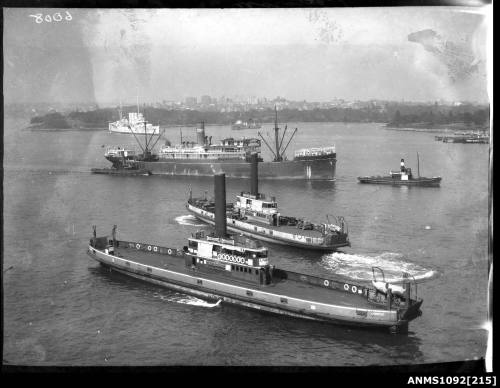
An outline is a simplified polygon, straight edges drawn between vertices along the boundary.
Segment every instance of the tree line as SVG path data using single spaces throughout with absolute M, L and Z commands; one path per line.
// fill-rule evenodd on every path
M 464 105 L 457 106 L 433 105 L 406 105 L 402 103 L 393 103 L 382 106 L 373 105 L 361 108 L 343 108 L 339 107 L 325 108 L 319 108 L 310 110 L 286 109 L 278 110 L 278 119 L 279 123 L 294 122 L 370 122 L 385 123 L 389 126 L 395 127 L 404 126 L 430 126 L 462 123 L 468 126 L 487 126 L 489 122 L 490 106 Z M 149 107 L 142 110 L 147 121 L 155 125 L 159 124 L 163 126 L 195 126 L 202 122 L 208 125 L 229 125 L 239 120 L 246 121 L 252 119 L 257 122 L 266 123 L 275 122 L 275 109 L 251 110 L 244 112 L 227 112 L 184 110 L 174 110 Z M 118 110 L 113 108 L 104 108 L 91 111 L 73 111 L 66 115 L 56 112 L 31 118 L 31 125 L 49 128 L 108 128 L 108 123 L 119 120 Z M 123 116 L 128 118 L 128 113 L 137 111 L 135 107 L 127 107 L 123 109 Z

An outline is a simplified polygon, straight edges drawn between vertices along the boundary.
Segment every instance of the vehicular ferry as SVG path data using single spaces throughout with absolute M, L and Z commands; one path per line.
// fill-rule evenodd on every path
M 343 217 L 337 217 L 328 215 L 325 223 L 314 223 L 307 219 L 282 215 L 279 211 L 275 197 L 267 197 L 263 194 L 258 192 L 258 164 L 257 155 L 253 153 L 251 167 L 251 192 L 242 192 L 237 196 L 236 203 L 227 205 L 227 226 L 229 230 L 263 241 L 302 248 L 325 251 L 334 251 L 341 247 L 350 246 L 347 225 Z M 197 218 L 210 224 L 215 224 L 215 201 L 207 198 L 192 198 L 192 192 L 186 205 L 187 210 Z
M 226 235 L 225 174 L 215 175 L 216 219 L 216 233 L 210 237 L 198 232 L 188 239 L 188 244 L 181 249 L 171 248 L 152 243 L 117 240 L 115 227 L 111 236 L 97 237 L 95 228 L 88 249 L 88 255 L 110 269 L 149 282 L 200 297 L 230 303 L 248 308 L 294 317 L 354 326 L 389 329 L 393 333 L 406 333 L 410 321 L 421 315 L 422 300 L 417 297 L 416 283 L 407 276 L 402 279 L 403 285 L 380 282 L 374 278 L 372 284 L 364 284 L 333 276 L 322 277 L 276 268 L 270 264 L 267 249 L 256 242 L 237 236 Z

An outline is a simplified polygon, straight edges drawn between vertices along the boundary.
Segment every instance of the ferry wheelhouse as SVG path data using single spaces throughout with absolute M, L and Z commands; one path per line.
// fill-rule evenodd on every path
M 270 268 L 268 258 L 268 249 L 262 246 L 258 242 L 236 235 L 230 236 L 223 238 L 212 235 L 205 236 L 204 232 L 196 232 L 193 237 L 188 239 L 187 264 L 194 267 L 202 265 L 207 269 L 228 271 L 236 279 L 243 279 L 252 283 L 259 284 L 270 284 L 271 278 Z

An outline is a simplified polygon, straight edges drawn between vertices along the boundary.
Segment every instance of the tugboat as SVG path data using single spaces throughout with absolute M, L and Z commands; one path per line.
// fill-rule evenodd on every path
M 210 237 L 198 232 L 188 239 L 188 245 L 180 249 L 171 248 L 143 242 L 116 240 L 116 225 L 111 236 L 97 237 L 95 226 L 87 251 L 88 255 L 110 269 L 149 282 L 199 297 L 249 308 L 293 317 L 344 325 L 387 329 L 392 333 L 407 333 L 409 322 L 421 315 L 422 299 L 417 297 L 415 280 L 411 281 L 409 276 L 403 279 L 403 287 L 389 284 L 384 289 L 334 277 L 325 278 L 277 268 L 270 264 L 267 249 L 242 237 L 226 235 L 225 174 L 219 174 L 215 176 L 216 220 L 216 233 Z
M 410 168 L 406 168 L 404 165 L 404 159 L 401 159 L 401 167 L 400 171 L 390 171 L 390 176 L 369 176 L 357 177 L 360 183 L 393 185 L 398 186 L 420 186 L 435 187 L 439 186 L 442 179 L 440 176 L 434 177 L 420 177 L 419 166 L 418 162 L 418 173 L 417 177 L 414 176 Z M 418 152 L 417 154 L 417 161 L 418 159 Z
M 228 204 L 226 211 L 228 229 L 256 239 L 288 246 L 324 251 L 334 251 L 341 247 L 350 246 L 347 225 L 343 217 L 327 216 L 327 223 L 313 223 L 308 220 L 280 214 L 275 197 L 267 197 L 258 191 L 258 159 L 257 154 L 252 154 L 251 165 L 251 192 L 243 192 L 238 196 L 235 204 Z M 215 224 L 215 201 L 205 198 L 193 198 L 191 192 L 186 206 L 187 210 L 200 220 L 210 224 Z

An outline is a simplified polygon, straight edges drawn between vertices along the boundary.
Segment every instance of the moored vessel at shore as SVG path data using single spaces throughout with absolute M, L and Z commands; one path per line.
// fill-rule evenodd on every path
M 152 243 L 118 240 L 114 228 L 111 236 L 97 237 L 95 228 L 87 250 L 88 255 L 106 267 L 132 277 L 199 297 L 287 316 L 351 326 L 387 329 L 394 333 L 407 333 L 409 322 L 421 315 L 422 300 L 417 297 L 415 280 L 403 274 L 402 285 L 379 282 L 374 278 L 372 283 L 362 283 L 332 275 L 324 277 L 291 271 L 273 266 L 268 257 L 268 250 L 259 243 L 240 236 L 231 236 L 226 233 L 226 213 L 224 174 L 215 175 L 215 207 L 216 233 L 210 237 L 198 232 L 188 239 L 188 244 L 181 249 L 167 247 Z
M 471 131 L 467 131 L 465 132 L 456 132 L 452 135 L 443 135 L 435 136 L 435 141 L 441 141 L 447 143 L 454 143 L 475 144 L 489 144 L 490 138 L 489 134 L 484 132 L 475 131 L 477 132 Z
M 248 121 L 237 120 L 231 127 L 232 130 L 255 129 L 259 129 L 261 128 L 261 124 L 253 119 L 249 119 Z

